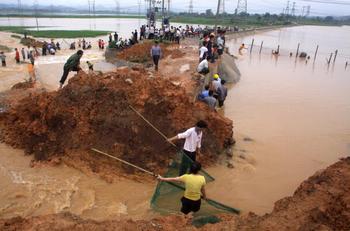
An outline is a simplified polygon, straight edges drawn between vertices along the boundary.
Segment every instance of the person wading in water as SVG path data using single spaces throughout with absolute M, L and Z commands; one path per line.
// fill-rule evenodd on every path
M 206 183 L 204 176 L 197 174 L 201 169 L 201 163 L 195 162 L 191 165 L 189 174 L 185 174 L 181 176 L 173 178 L 165 178 L 158 175 L 158 180 L 168 182 L 181 182 L 185 184 L 185 190 L 184 195 L 181 199 L 182 205 L 181 212 L 186 215 L 193 212 L 194 213 L 199 211 L 201 206 L 201 198 L 206 199 L 205 185 Z

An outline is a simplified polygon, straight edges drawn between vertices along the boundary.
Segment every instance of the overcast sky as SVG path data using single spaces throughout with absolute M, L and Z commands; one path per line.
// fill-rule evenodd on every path
M 344 15 L 350 15 L 350 0 L 290 0 L 290 6 L 292 2 L 296 2 L 296 14 L 300 13 L 303 6 L 311 5 L 311 16 Z M 267 12 L 274 13 L 281 13 L 287 4 L 287 0 L 247 0 L 248 4 L 248 13 L 263 13 Z M 40 5 L 66 5 L 68 6 L 87 5 L 88 0 L 37 0 Z M 217 2 L 217 0 L 193 0 L 194 12 L 202 12 L 209 8 L 215 11 Z M 174 11 L 183 11 L 188 10 L 190 0 L 171 0 L 171 6 Z M 137 11 L 138 0 L 119 0 L 121 9 L 133 9 Z M 237 5 L 237 0 L 225 0 L 226 12 L 233 12 Z M 101 5 L 112 7 L 115 7 L 115 0 L 95 0 L 96 6 Z M 17 0 L 0 0 L 3 3 L 17 3 Z M 22 0 L 22 4 L 33 4 L 34 0 Z M 144 10 L 145 0 L 140 0 Z

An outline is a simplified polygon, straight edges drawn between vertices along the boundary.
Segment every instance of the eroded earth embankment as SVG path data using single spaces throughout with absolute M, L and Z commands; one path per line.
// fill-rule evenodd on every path
M 205 120 L 208 124 L 208 128 L 205 132 L 203 143 L 203 157 L 200 161 L 206 164 L 213 163 L 223 149 L 233 143 L 232 121 L 211 110 L 201 102 L 193 102 L 183 88 L 166 79 L 158 77 L 153 77 L 145 70 L 141 68 L 128 69 L 123 67 L 115 72 L 97 75 L 81 73 L 70 80 L 68 85 L 58 92 L 43 92 L 31 94 L 7 109 L 1 116 L 0 121 L 2 141 L 14 147 L 24 149 L 26 154 L 34 154 L 35 160 L 62 160 L 66 163 L 75 167 L 88 170 L 104 176 L 117 175 L 120 170 L 124 173 L 134 173 L 134 170 L 90 151 L 91 148 L 97 148 L 147 169 L 158 172 L 167 168 L 169 161 L 175 156 L 176 150 L 129 107 L 132 106 L 168 137 L 172 136 L 192 126 L 199 120 Z M 177 145 L 181 147 L 181 142 Z

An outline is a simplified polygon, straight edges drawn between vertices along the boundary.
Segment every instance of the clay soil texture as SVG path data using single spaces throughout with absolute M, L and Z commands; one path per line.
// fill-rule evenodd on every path
M 202 164 L 207 165 L 214 162 L 225 148 L 233 144 L 233 130 L 232 121 L 208 109 L 207 105 L 201 102 L 193 102 L 184 89 L 160 77 L 151 77 L 146 70 L 138 68 L 131 69 L 123 68 L 115 72 L 98 75 L 89 75 L 81 73 L 71 79 L 66 87 L 56 92 L 43 92 L 31 94 L 15 104 L 0 114 L 1 140 L 14 147 L 24 149 L 26 154 L 34 154 L 35 161 L 55 160 L 59 159 L 72 166 L 92 172 L 113 180 L 113 173 L 134 174 L 135 170 L 91 151 L 90 148 L 96 148 L 152 171 L 159 173 L 167 169 L 170 160 L 175 157 L 177 150 L 170 145 L 128 106 L 131 105 L 169 138 L 191 127 L 200 119 L 205 120 L 208 124 L 208 129 L 204 132 Z M 178 147 L 182 147 L 183 142 L 177 142 Z
M 140 63 L 144 64 L 152 62 L 151 58 L 150 51 L 152 47 L 155 44 L 151 41 L 144 41 L 144 42 L 136 44 L 130 47 L 123 50 L 117 54 L 117 58 L 131 62 Z M 185 54 L 178 49 L 178 45 L 177 44 L 165 43 L 161 43 L 158 45 L 160 45 L 162 52 L 162 57 L 164 58 L 170 55 L 173 59 L 176 58 L 180 58 L 184 56 Z
M 240 230 L 238 231 L 250 231 L 256 230 L 263 231 L 274 230 L 283 231 L 346 231 L 350 230 L 350 157 L 339 161 L 325 170 L 318 172 L 314 175 L 302 183 L 295 192 L 293 196 L 284 198 L 276 202 L 272 212 L 263 216 L 258 216 L 252 213 L 240 216 L 223 215 L 220 223 L 206 225 L 199 230 L 215 231 L 219 230 L 226 231 Z M 13 230 L 124 230 L 142 230 L 146 231 L 161 230 L 198 230 L 192 226 L 190 221 L 181 216 L 171 216 L 158 218 L 149 221 L 115 220 L 98 222 L 90 220 L 85 220 L 70 214 L 61 214 L 33 217 L 25 219 L 20 217 L 0 220 L 0 230 L 12 231 Z

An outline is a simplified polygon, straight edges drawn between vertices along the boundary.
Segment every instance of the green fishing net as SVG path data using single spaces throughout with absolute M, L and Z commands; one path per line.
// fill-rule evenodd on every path
M 165 215 L 170 214 L 176 214 L 180 213 L 181 205 L 181 201 L 180 201 L 183 196 L 185 189 L 183 183 L 167 182 L 158 182 L 156 189 L 151 200 L 151 208 L 160 213 Z M 239 210 L 231 207 L 210 199 L 201 201 L 201 209 L 194 214 L 193 225 L 199 227 L 208 223 L 215 223 L 221 220 L 214 215 L 225 213 L 231 213 L 238 214 Z M 178 152 L 176 157 L 169 166 L 169 168 L 164 177 L 175 177 L 179 176 L 179 170 L 185 166 L 189 167 L 193 162 L 189 157 L 182 152 Z M 201 170 L 199 174 L 203 175 L 205 177 L 207 184 L 215 180 L 215 179 L 204 170 Z

